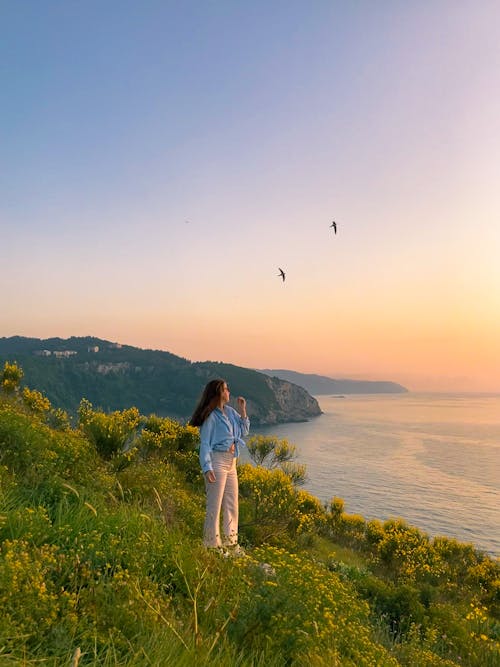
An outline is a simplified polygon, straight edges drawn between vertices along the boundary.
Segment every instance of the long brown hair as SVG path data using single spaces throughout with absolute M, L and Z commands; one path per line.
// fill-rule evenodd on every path
M 197 405 L 189 422 L 190 425 L 195 426 L 201 426 L 213 410 L 217 407 L 226 381 L 220 378 L 209 381 L 205 387 Z

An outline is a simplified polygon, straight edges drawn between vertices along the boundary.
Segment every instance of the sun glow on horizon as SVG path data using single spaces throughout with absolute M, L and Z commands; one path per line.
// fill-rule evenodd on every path
M 434 6 L 356 7 L 322 3 L 313 7 L 235 6 L 153 7 L 146 11 L 122 8 L 118 27 L 115 7 L 74 6 L 62 14 L 54 8 L 23 8 L 7 1 L 4 13 L 9 30 L 0 48 L 6 67 L 1 79 L 6 94 L 3 156 L 7 169 L 0 185 L 0 218 L 2 225 L 0 335 L 54 336 L 91 335 L 143 347 L 162 349 L 193 360 L 215 359 L 253 368 L 283 368 L 312 373 L 394 380 L 418 390 L 500 391 L 500 190 L 497 183 L 500 158 L 500 7 L 492 3 L 459 5 L 446 1 Z M 277 267 L 285 268 L 286 281 L 280 280 Z M 336 219 L 337 235 L 329 226 Z

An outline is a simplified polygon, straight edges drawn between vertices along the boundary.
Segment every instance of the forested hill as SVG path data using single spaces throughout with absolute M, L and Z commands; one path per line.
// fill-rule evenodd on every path
M 55 407 L 60 407 L 74 414 L 82 398 L 86 398 L 95 406 L 107 411 L 120 410 L 135 405 L 142 414 L 154 414 L 184 419 L 189 417 L 205 383 L 215 377 L 224 377 L 230 386 L 232 396 L 243 395 L 247 398 L 249 414 L 254 424 L 269 424 L 291 421 L 303 421 L 322 413 L 318 404 L 303 388 L 277 378 L 272 378 L 256 371 L 220 362 L 193 362 L 165 351 L 143 349 L 90 337 L 37 339 L 16 336 L 8 338 L 0 338 L 0 363 L 3 368 L 5 361 L 17 362 L 24 372 L 23 384 L 45 393 Z
M 347 379 L 336 379 L 320 375 L 299 373 L 294 371 L 278 369 L 279 370 L 265 369 L 260 372 L 297 384 L 313 395 L 336 394 L 359 394 L 392 393 L 404 393 L 409 390 L 401 385 L 394 382 L 386 381 L 367 381 Z

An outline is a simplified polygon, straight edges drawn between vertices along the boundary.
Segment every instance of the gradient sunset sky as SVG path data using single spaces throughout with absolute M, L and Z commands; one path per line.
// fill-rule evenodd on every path
M 254 368 L 283 368 L 332 376 L 400 381 L 412 390 L 500 391 L 500 3 L 496 1 L 251 1 L 93 1 L 1 0 L 0 5 L 0 166 L 0 336 L 63 337 L 89 335 L 142 347 L 166 350 L 192 360 L 218 360 Z M 278 266 L 287 272 L 284 284 L 278 276 Z M 329 226 L 336 219 L 337 236 Z

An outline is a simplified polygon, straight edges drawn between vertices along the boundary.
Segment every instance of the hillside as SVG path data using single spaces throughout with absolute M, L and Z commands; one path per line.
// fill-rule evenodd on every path
M 0 665 L 14 665 L 147 667 L 153 665 L 245 667 L 331 667 L 417 667 L 493 667 L 499 664 L 499 564 L 470 546 L 447 538 L 430 538 L 401 520 L 378 521 L 344 513 L 342 500 L 334 497 L 328 507 L 295 485 L 291 467 L 240 464 L 240 540 L 248 554 L 238 559 L 224 558 L 201 545 L 205 495 L 197 457 L 198 429 L 167 419 L 141 417 L 135 408 L 108 415 L 87 407 L 75 429 L 37 392 L 17 387 L 12 369 L 0 375 Z M 275 442 L 276 452 L 283 456 L 283 443 Z
M 249 414 L 254 424 L 271 424 L 283 422 L 302 421 L 321 414 L 319 404 L 303 388 L 276 378 L 271 378 L 257 371 L 219 362 L 193 362 L 165 351 L 143 349 L 91 337 L 82 337 L 41 339 L 17 337 L 0 338 L 0 368 L 7 361 L 15 361 L 25 370 L 24 383 L 45 393 L 53 405 L 75 414 L 82 397 L 106 411 L 119 410 L 134 405 L 144 414 L 156 414 L 185 420 L 189 417 L 205 383 L 213 377 L 223 377 L 228 381 L 233 396 L 243 395 L 247 398 Z
M 366 381 L 347 379 L 336 379 L 315 374 L 305 374 L 293 371 L 280 369 L 262 369 L 261 372 L 273 377 L 288 381 L 306 389 L 311 395 L 338 394 L 366 394 L 389 393 L 403 393 L 408 392 L 408 389 L 401 385 L 394 382 L 386 381 Z

